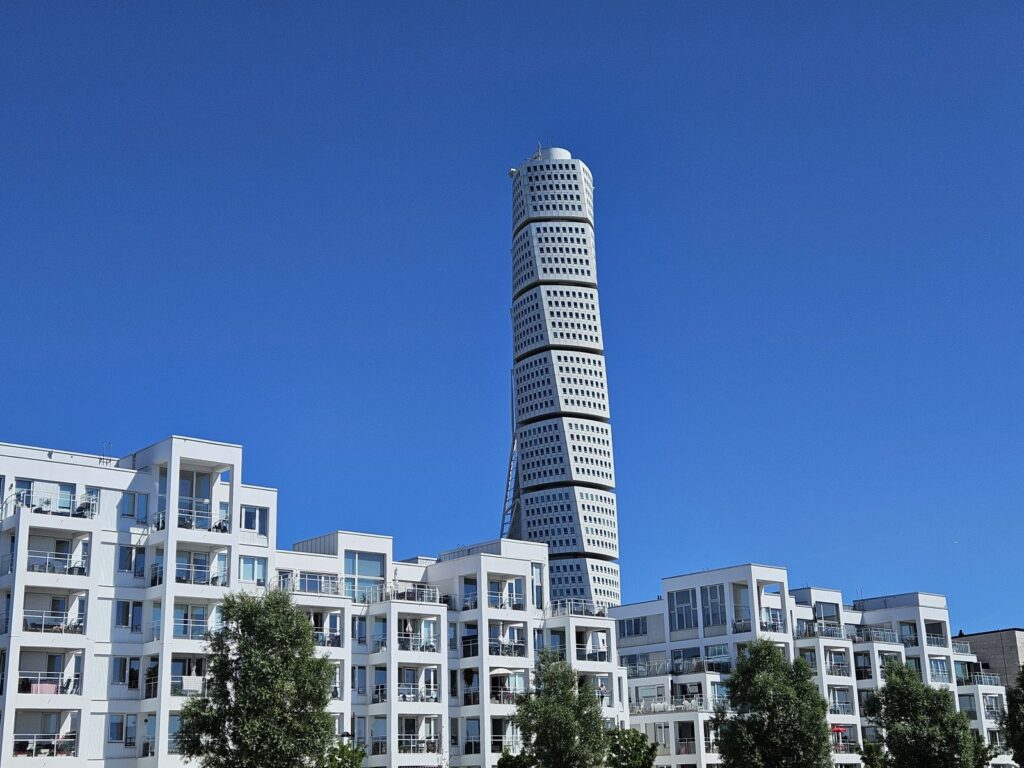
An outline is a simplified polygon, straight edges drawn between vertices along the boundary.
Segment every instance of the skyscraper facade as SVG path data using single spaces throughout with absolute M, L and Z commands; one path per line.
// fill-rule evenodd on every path
M 545 148 L 511 171 L 513 212 L 512 257 L 512 298 L 513 354 L 512 387 L 514 428 L 501 535 L 548 544 L 551 556 L 551 599 L 591 601 L 597 609 L 620 603 L 616 498 L 611 426 L 597 282 L 593 209 L 593 180 L 588 166 L 562 148 Z

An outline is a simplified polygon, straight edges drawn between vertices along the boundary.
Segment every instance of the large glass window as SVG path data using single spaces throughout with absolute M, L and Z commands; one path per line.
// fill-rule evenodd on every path
M 259 534 L 264 536 L 268 535 L 268 524 L 269 512 L 268 508 L 251 506 L 241 506 L 241 527 L 243 530 L 254 531 Z
M 696 629 L 698 625 L 697 602 L 695 589 L 674 590 L 668 594 L 669 606 L 670 628 L 673 631 L 687 629 Z
M 703 618 L 705 627 L 724 626 L 726 622 L 725 589 L 723 584 L 701 587 L 701 596 L 703 611 Z
M 240 556 L 240 565 L 239 576 L 242 581 L 251 582 L 255 582 L 258 584 L 266 584 L 267 559 L 263 558 L 247 556 Z
M 345 596 L 359 600 L 364 599 L 367 591 L 383 585 L 385 573 L 385 554 L 346 550 L 344 556 Z

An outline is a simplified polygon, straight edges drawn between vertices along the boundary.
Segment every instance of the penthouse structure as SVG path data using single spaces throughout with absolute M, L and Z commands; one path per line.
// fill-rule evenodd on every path
M 602 607 L 620 603 L 618 536 L 613 449 L 597 280 L 594 228 L 593 180 L 589 168 L 563 148 L 544 148 L 512 171 L 512 297 L 513 353 L 512 386 L 514 425 L 501 535 L 549 545 L 553 598 L 591 600 Z
M 119 459 L 0 443 L 0 552 L 0 763 L 13 766 L 102 764 L 115 767 L 177 766 L 178 712 L 187 698 L 205 691 L 207 668 L 205 634 L 220 624 L 220 603 L 228 591 L 288 590 L 308 617 L 319 650 L 337 666 L 330 706 L 338 731 L 367 745 L 367 767 L 494 766 L 503 749 L 518 750 L 520 738 L 510 720 L 518 694 L 527 689 L 536 653 L 545 648 L 557 650 L 599 691 L 608 727 L 627 724 L 625 676 L 618 666 L 614 622 L 591 602 L 551 599 L 547 546 L 525 541 L 497 540 L 431 557 L 395 560 L 389 536 L 337 531 L 277 549 L 277 491 L 242 482 L 242 447 L 188 437 L 172 437 Z
M 822 588 L 790 588 L 786 568 L 750 564 L 664 578 L 658 599 L 615 607 L 620 660 L 627 670 L 631 726 L 645 733 L 658 749 L 657 766 L 720 767 L 716 733 L 710 724 L 718 705 L 729 707 L 725 683 L 745 645 L 763 637 L 780 647 L 788 658 L 803 657 L 814 671 L 819 691 L 827 703 L 835 766 L 861 765 L 855 748 L 879 735 L 862 714 L 866 695 L 884 685 L 884 667 L 892 659 L 912 666 L 926 683 L 949 691 L 976 731 L 1001 753 L 992 765 L 1011 765 L 998 720 L 1005 707 L 1005 690 L 1001 678 L 983 670 L 968 640 L 951 636 L 948 607 L 944 596 L 924 593 L 909 593 L 847 602 L 838 590 Z

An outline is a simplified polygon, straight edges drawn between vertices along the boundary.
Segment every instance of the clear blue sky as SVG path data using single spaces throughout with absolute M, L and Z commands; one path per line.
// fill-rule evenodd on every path
M 751 560 L 789 566 L 793 583 L 842 587 L 851 597 L 920 589 L 950 594 L 955 631 L 1024 623 L 1021 552 L 1024 535 L 1024 53 L 1024 6 L 1017 2 L 520 4 L 474 3 L 6 3 L 0 6 L 0 440 L 97 452 L 107 440 L 120 455 L 174 432 L 245 444 L 245 480 L 280 487 L 281 544 L 334 527 L 397 533 L 396 553 L 405 557 L 496 535 L 509 439 L 510 188 L 506 172 L 541 143 L 566 146 L 589 163 L 596 177 L 598 255 L 618 470 L 625 599 L 653 597 L 662 576 Z

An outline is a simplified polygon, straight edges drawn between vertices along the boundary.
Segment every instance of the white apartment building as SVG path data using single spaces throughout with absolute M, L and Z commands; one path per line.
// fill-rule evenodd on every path
M 710 724 L 718 703 L 728 706 L 725 684 L 741 649 L 756 638 L 767 638 L 781 648 L 788 658 L 804 657 L 815 671 L 819 691 L 828 703 L 835 766 L 861 765 L 853 747 L 877 735 L 861 714 L 866 695 L 884 684 L 883 668 L 891 658 L 912 665 L 930 685 L 951 691 L 960 710 L 969 713 L 973 729 L 1002 752 L 992 765 L 1012 765 L 998 727 L 999 714 L 1005 709 L 1005 691 L 998 677 L 983 672 L 968 642 L 951 636 L 947 602 L 942 595 L 912 593 L 845 602 L 839 590 L 812 588 L 790 589 L 786 568 L 748 564 L 665 578 L 658 599 L 612 608 L 611 615 L 616 618 L 620 660 L 627 669 L 631 725 L 658 746 L 657 766 L 714 768 L 720 765 L 716 735 Z
M 619 551 L 612 434 L 597 279 L 594 227 L 593 178 L 587 165 L 562 148 L 543 148 L 512 170 L 512 294 L 513 356 L 512 383 L 514 430 L 500 535 L 549 545 L 553 599 L 590 599 L 602 607 L 620 603 Z
M 120 459 L 0 443 L 0 553 L 0 763 L 15 766 L 172 766 L 182 764 L 175 747 L 178 712 L 188 696 L 204 691 L 206 668 L 204 634 L 219 624 L 219 605 L 227 591 L 284 588 L 308 615 L 318 646 L 338 667 L 330 706 L 339 732 L 367 744 L 367 766 L 494 766 L 503 748 L 518 749 L 518 736 L 510 722 L 517 693 L 528 688 L 534 659 L 541 648 L 559 649 L 602 696 L 607 724 L 621 726 L 628 722 L 625 673 L 618 665 L 614 621 L 587 600 L 551 600 L 547 546 L 502 539 L 428 558 L 394 560 L 391 537 L 338 531 L 302 541 L 289 550 L 276 549 L 277 491 L 242 483 L 242 447 L 187 437 L 172 437 Z

